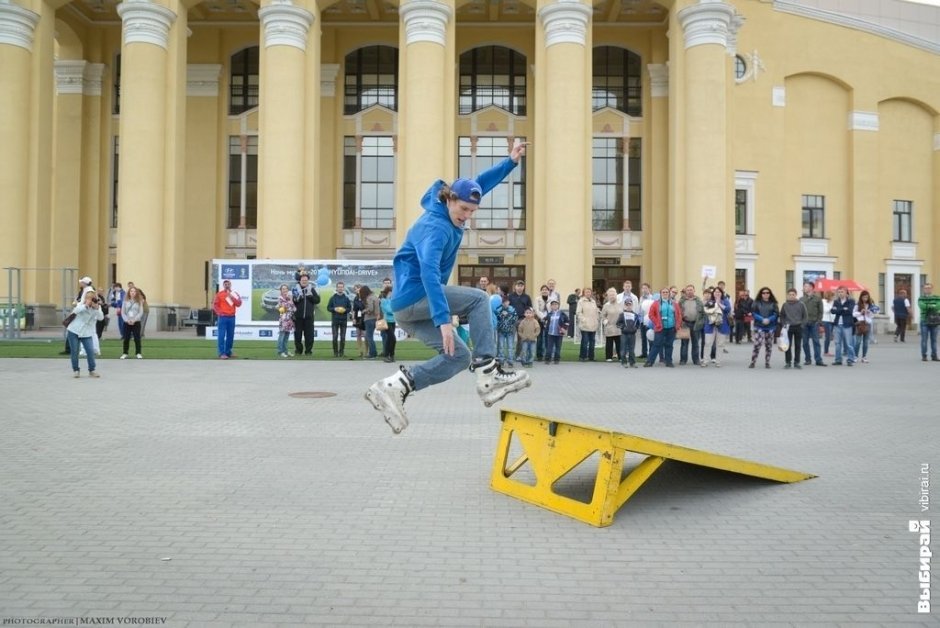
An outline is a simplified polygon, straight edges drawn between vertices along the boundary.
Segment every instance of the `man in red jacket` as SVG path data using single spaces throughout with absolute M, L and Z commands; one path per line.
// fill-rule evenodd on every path
M 232 290 L 230 280 L 224 280 L 222 288 L 216 295 L 213 302 L 213 310 L 217 317 L 217 329 L 218 351 L 220 359 L 228 359 L 232 357 L 232 352 L 234 337 L 236 309 L 243 304 L 239 294 Z

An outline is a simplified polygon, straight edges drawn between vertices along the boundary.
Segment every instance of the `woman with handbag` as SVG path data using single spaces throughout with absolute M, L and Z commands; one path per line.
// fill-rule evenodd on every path
M 869 291 L 862 291 L 853 311 L 853 318 L 855 319 L 854 340 L 854 345 L 855 353 L 861 363 L 868 363 L 867 354 L 868 352 L 870 333 L 873 323 L 875 312 Z
M 67 341 L 69 345 L 72 370 L 75 378 L 80 377 L 79 354 L 79 346 L 84 347 L 88 363 L 89 377 L 97 378 L 95 353 L 93 340 L 96 336 L 96 323 L 104 318 L 96 291 L 87 291 L 82 296 L 82 301 L 73 308 L 67 327 Z
M 377 320 L 381 318 L 381 311 L 378 298 L 368 286 L 361 286 L 359 292 L 359 296 L 363 304 L 362 310 L 366 350 L 366 354 L 365 359 L 373 360 L 377 358 L 377 351 L 374 338 L 374 334 L 376 329 Z
M 765 368 L 770 368 L 770 361 L 772 353 L 775 333 L 779 316 L 778 302 L 769 287 L 765 286 L 759 290 L 757 298 L 754 302 L 752 309 L 752 313 L 754 320 L 754 340 L 751 361 L 748 368 L 754 368 L 762 345 L 765 349 Z

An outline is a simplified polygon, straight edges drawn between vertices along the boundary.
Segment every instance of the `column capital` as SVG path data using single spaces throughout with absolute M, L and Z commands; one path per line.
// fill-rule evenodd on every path
M 306 51 L 307 36 L 314 19 L 314 15 L 305 9 L 294 5 L 290 0 L 274 0 L 269 4 L 257 11 L 262 23 L 265 48 L 282 45 L 298 48 L 302 51 Z
M 123 25 L 122 30 L 124 45 L 136 43 L 143 43 L 152 44 L 167 50 L 169 35 L 169 29 L 177 17 L 175 13 L 169 9 L 149 0 L 125 0 L 117 6 L 117 11 L 122 20 Z
M 592 14 L 592 6 L 583 4 L 577 0 L 561 0 L 544 6 L 537 12 L 545 32 L 545 47 L 547 48 L 556 44 L 571 43 L 583 46 L 586 45 L 588 24 Z
M 737 53 L 737 35 L 740 29 L 743 25 L 746 19 L 743 15 L 735 14 L 732 17 L 729 25 L 727 49 L 729 56 L 734 57 Z
M 438 44 L 442 46 L 446 45 L 446 28 L 452 14 L 451 6 L 437 0 L 412 0 L 400 5 L 399 13 L 405 25 L 406 45 L 421 42 L 428 42 Z
M 107 70 L 107 65 L 100 63 L 88 63 L 85 67 L 83 75 L 83 94 L 87 96 L 101 96 L 102 90 L 103 78 Z
M 187 64 L 187 96 L 204 97 L 217 97 L 222 65 L 218 64 Z
M 667 62 L 660 64 L 648 64 L 647 67 L 650 77 L 650 94 L 652 98 L 663 97 L 667 97 L 669 93 L 669 67 Z
M 734 7 L 720 0 L 700 0 L 697 4 L 692 5 L 678 12 L 677 16 L 684 32 L 684 41 L 686 49 L 701 45 L 717 44 L 727 48 L 731 37 L 732 19 L 735 13 Z
M 54 60 L 54 71 L 56 82 L 56 95 L 66 95 L 70 94 L 79 95 L 83 94 L 84 73 L 87 63 L 85 60 Z
M 25 49 L 31 52 L 35 29 L 41 16 L 34 12 L 14 4 L 9 0 L 0 0 L 0 45 L 14 45 Z

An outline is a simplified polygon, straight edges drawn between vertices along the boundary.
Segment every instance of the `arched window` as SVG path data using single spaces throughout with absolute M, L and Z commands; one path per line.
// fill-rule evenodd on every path
M 499 46 L 486 46 L 473 49 L 462 54 L 460 58 L 460 76 L 459 113 L 465 115 L 491 105 L 501 108 L 513 114 L 521 116 L 526 115 L 526 60 L 525 56 L 508 48 Z
M 611 107 L 632 116 L 642 116 L 641 61 L 639 55 L 619 47 L 605 46 L 593 48 L 593 59 L 592 106 L 595 111 L 605 107 Z
M 259 102 L 259 46 L 254 46 L 244 49 L 231 56 L 230 91 L 230 115 L 237 115 L 258 106 Z
M 390 46 L 378 45 L 360 48 L 348 54 L 345 58 L 345 69 L 344 114 L 351 115 L 377 104 L 397 111 L 398 65 L 398 49 Z

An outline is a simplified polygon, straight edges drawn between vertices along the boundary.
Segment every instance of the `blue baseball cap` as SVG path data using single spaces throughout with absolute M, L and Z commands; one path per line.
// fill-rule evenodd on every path
M 480 186 L 475 180 L 464 178 L 457 178 L 450 187 L 452 191 L 456 194 L 459 200 L 474 204 L 479 204 L 482 196 L 482 190 Z

